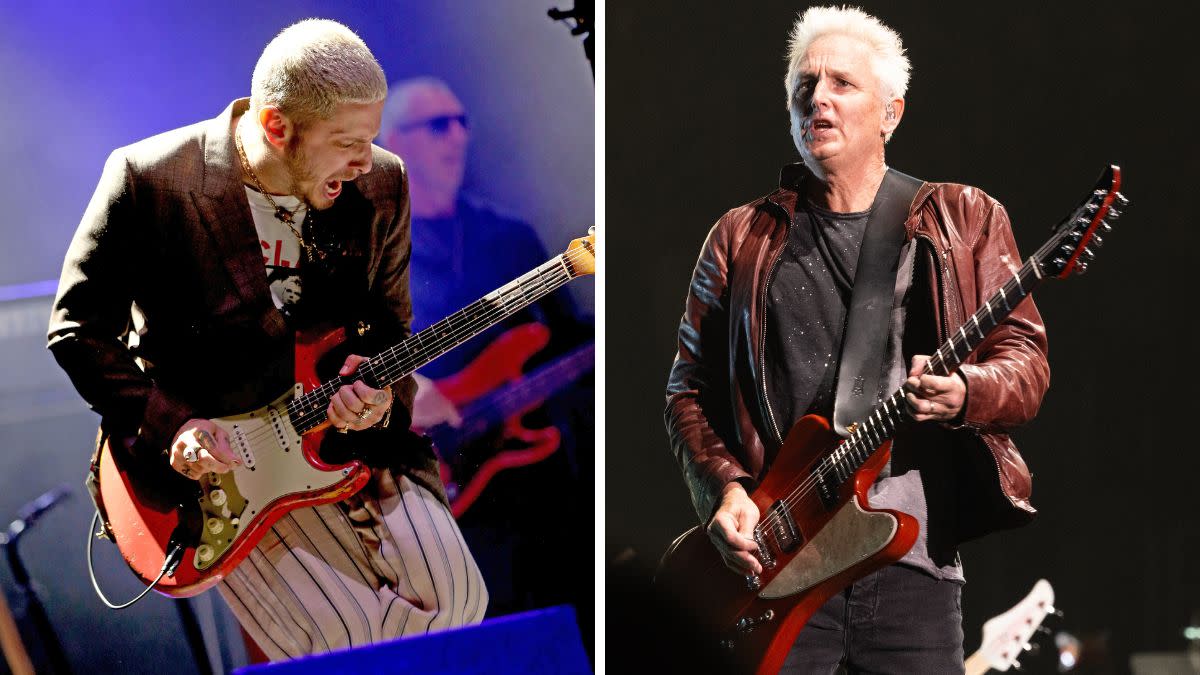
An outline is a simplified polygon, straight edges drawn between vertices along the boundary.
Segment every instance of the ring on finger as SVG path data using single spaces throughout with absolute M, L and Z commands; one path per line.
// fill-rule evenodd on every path
M 182 455 L 185 461 L 189 463 L 195 463 L 198 459 L 198 454 L 196 448 L 192 447 L 188 447 L 183 450 Z
M 364 420 L 371 414 L 372 408 L 371 404 L 366 404 L 361 411 L 358 412 L 357 415 L 360 420 Z

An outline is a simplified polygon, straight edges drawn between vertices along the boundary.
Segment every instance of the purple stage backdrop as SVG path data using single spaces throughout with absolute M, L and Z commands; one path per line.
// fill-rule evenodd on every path
M 22 504 L 61 482 L 72 486 L 72 499 L 48 513 L 21 542 L 21 552 L 75 672 L 191 672 L 192 662 L 174 606 L 156 595 L 121 613 L 105 609 L 94 596 L 87 580 L 83 549 L 91 510 L 81 484 L 98 420 L 76 395 L 43 346 L 53 283 L 40 283 L 57 278 L 66 247 L 97 182 L 106 156 L 115 148 L 159 132 L 215 116 L 234 98 L 248 95 L 251 70 L 263 46 L 282 28 L 305 17 L 327 17 L 346 23 L 368 43 L 391 80 L 429 74 L 448 81 L 470 112 L 473 132 L 464 190 L 534 225 L 549 251 L 560 251 L 594 222 L 594 81 L 579 38 L 545 15 L 555 0 L 421 1 L 345 1 L 186 2 L 179 0 L 136 0 L 122 3 L 0 2 L 0 130 L 4 139 L 0 168 L 0 331 L 0 469 L 0 524 L 8 522 Z M 239 662 L 237 630 L 208 597 L 196 603 L 217 673 Z M 102 542 L 97 549 L 98 574 L 111 596 L 124 600 L 139 589 L 110 545 Z M 19 617 L 26 613 L 7 566 L 0 564 L 0 583 Z M 592 283 L 573 286 L 582 313 L 592 313 Z M 26 635 L 39 663 L 37 635 Z

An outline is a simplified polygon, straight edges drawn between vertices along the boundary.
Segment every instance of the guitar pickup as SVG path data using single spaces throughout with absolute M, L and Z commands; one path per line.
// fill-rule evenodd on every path
M 770 523 L 770 529 L 781 551 L 786 553 L 798 548 L 803 542 L 803 537 L 786 505 L 781 501 L 776 501 L 768 510 L 767 518 Z
M 229 440 L 231 447 L 238 455 L 243 465 L 248 469 L 253 471 L 256 463 L 254 454 L 252 450 L 250 441 L 246 438 L 245 429 L 239 424 L 234 423 L 230 429 Z
M 837 489 L 841 481 L 836 481 L 834 477 L 822 472 L 819 466 L 811 475 L 811 480 L 815 483 L 818 494 L 823 504 L 827 510 L 833 510 L 838 504 Z

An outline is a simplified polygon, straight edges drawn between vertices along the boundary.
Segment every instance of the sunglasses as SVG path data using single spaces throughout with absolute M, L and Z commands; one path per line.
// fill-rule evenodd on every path
M 435 135 L 444 135 L 449 131 L 452 122 L 457 122 L 464 130 L 468 129 L 468 119 L 466 114 L 459 114 L 455 115 L 443 115 L 430 118 L 405 124 L 398 127 L 399 131 L 406 132 L 421 127 L 426 127 Z

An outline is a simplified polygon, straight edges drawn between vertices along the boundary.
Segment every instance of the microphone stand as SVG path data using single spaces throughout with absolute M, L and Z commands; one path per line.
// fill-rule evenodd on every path
M 28 572 L 19 554 L 18 544 L 22 535 L 34 524 L 37 519 L 62 498 L 69 496 L 69 490 L 63 485 L 48 492 L 23 507 L 5 533 L 0 533 L 0 545 L 4 550 L 14 579 L 25 605 L 25 613 L 32 621 L 54 673 L 66 675 L 72 672 L 61 643 L 51 623 Z

